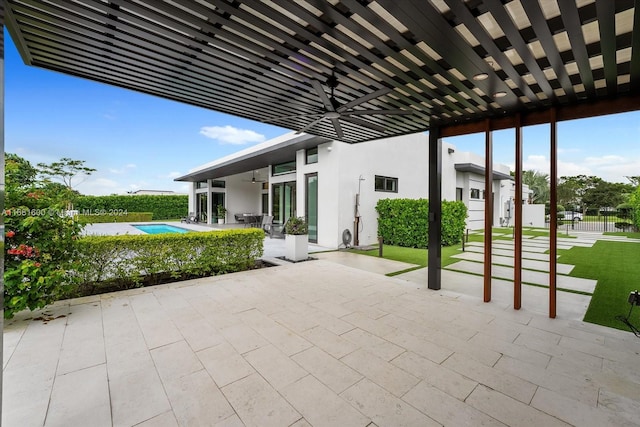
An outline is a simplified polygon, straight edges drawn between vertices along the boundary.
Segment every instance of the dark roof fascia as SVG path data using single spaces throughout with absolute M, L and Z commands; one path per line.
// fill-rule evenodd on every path
M 197 169 L 183 176 L 174 179 L 174 181 L 199 182 L 209 179 L 216 179 L 266 167 L 271 165 L 295 160 L 297 150 L 314 148 L 321 144 L 332 141 L 329 139 L 308 134 L 299 134 L 292 138 L 275 145 L 266 147 L 262 149 L 234 157 L 226 161 Z
M 474 173 L 480 175 L 485 175 L 485 168 L 479 165 L 471 163 L 458 163 L 454 165 L 456 171 Z M 509 175 L 495 170 L 493 172 L 493 180 L 509 180 L 513 178 Z

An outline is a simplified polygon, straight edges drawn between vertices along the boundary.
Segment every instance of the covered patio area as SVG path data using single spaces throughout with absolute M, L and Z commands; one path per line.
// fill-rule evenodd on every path
M 413 283 L 321 260 L 156 287 L 60 302 L 41 313 L 25 313 L 5 325 L 3 425 L 8 426 L 224 426 L 360 426 L 511 425 L 578 426 L 637 425 L 640 342 L 631 334 L 580 322 L 509 309 L 508 304 L 483 304 L 481 297 L 463 296 L 450 291 L 425 292 Z
M 515 188 L 522 189 L 522 127 L 547 124 L 551 176 L 549 317 L 556 318 L 557 122 L 636 110 L 640 105 L 640 38 L 638 0 L 545 1 L 528 0 L 273 0 L 273 1 L 7 0 L 0 7 L 1 26 L 6 25 L 25 63 L 253 120 L 276 124 L 290 130 L 353 144 L 429 130 L 429 266 L 427 281 L 430 292 L 413 283 L 323 260 L 57 303 L 41 314 L 26 313 L 4 325 L 3 426 L 406 426 L 455 425 L 578 426 L 639 425 L 639 341 L 631 334 L 562 318 L 562 309 L 555 320 L 528 311 L 522 302 L 522 212 L 515 204 L 514 280 L 508 304 L 492 300 L 491 233 L 486 233 L 484 251 L 483 288 L 476 297 L 460 296 L 448 288 L 441 270 L 442 138 L 458 135 L 483 133 L 485 151 L 485 194 L 491 194 L 493 131 L 513 128 L 515 154 Z M 489 196 L 485 200 L 485 230 L 492 230 Z M 278 159 L 247 165 L 246 171 L 263 168 Z

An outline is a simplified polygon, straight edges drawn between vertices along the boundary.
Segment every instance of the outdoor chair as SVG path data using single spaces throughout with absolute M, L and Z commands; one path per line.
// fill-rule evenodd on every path
M 270 238 L 277 237 L 275 238 L 280 238 L 284 239 L 285 237 L 285 233 L 284 231 L 289 220 L 289 219 L 282 224 L 273 224 L 271 225 L 269 234 Z
M 273 216 L 269 215 L 264 215 L 262 218 L 261 227 L 267 234 L 271 234 L 271 230 L 273 226 Z
M 198 223 L 199 221 L 197 216 L 196 213 L 192 212 L 190 212 L 187 217 L 185 217 L 181 218 L 181 222 L 186 223 Z

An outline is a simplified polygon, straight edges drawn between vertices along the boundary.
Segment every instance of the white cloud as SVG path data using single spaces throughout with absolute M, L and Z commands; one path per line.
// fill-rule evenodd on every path
M 558 148 L 558 154 L 575 153 L 581 152 L 582 150 L 578 148 Z
M 631 157 L 627 158 L 616 155 L 606 155 L 598 157 L 593 156 L 582 159 L 584 160 L 575 159 L 572 161 L 566 161 L 558 160 L 558 177 L 580 175 L 597 176 L 608 182 L 629 182 L 624 176 L 637 176 L 640 170 L 640 158 L 635 158 Z M 543 155 L 531 155 L 524 161 L 523 170 L 536 170 L 540 172 L 549 174 L 550 170 L 550 166 L 549 159 Z
M 159 175 L 158 178 L 163 179 L 170 179 L 172 180 L 183 175 L 182 173 L 173 171 L 165 175 Z
M 128 172 L 131 170 L 136 168 L 136 164 L 129 163 L 118 169 L 114 168 L 109 168 L 108 171 L 113 174 L 123 174 Z
M 249 143 L 257 143 L 265 141 L 265 136 L 252 130 L 240 129 L 228 125 L 223 127 L 217 126 L 205 126 L 200 129 L 200 134 L 212 139 L 216 140 L 223 144 L 243 145 Z
M 585 164 L 591 165 L 595 167 L 616 164 L 624 163 L 627 161 L 624 157 L 616 155 L 606 155 L 599 157 L 589 157 L 585 158 Z
M 529 155 L 523 163 L 523 170 L 534 170 L 548 174 L 550 173 L 550 161 L 545 155 Z M 582 174 L 587 175 L 591 175 L 593 174 L 590 168 L 573 162 L 569 162 L 558 160 L 558 176 L 573 176 Z

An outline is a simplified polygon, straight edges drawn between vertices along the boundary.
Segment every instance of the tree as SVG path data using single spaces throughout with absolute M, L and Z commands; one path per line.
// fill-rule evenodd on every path
M 593 187 L 588 189 L 583 196 L 583 202 L 586 207 L 599 209 L 606 207 L 614 208 L 628 200 L 630 195 L 634 189 L 630 184 L 616 183 L 612 183 L 601 180 Z
M 572 210 L 576 210 L 580 209 L 585 215 L 588 205 L 584 203 L 584 196 L 590 189 L 595 188 L 598 183 L 604 181 L 600 178 L 595 176 L 578 175 L 568 177 L 564 176 L 559 179 L 558 187 L 557 188 L 558 202 L 566 206 Z
M 39 173 L 42 177 L 58 179 L 66 187 L 67 191 L 65 196 L 68 209 L 72 209 L 72 201 L 74 193 L 74 188 L 72 183 L 73 179 L 79 176 L 84 176 L 84 179 L 80 183 L 94 172 L 97 170 L 95 169 L 87 167 L 84 160 L 76 160 L 64 157 L 57 162 L 54 162 L 50 164 L 38 163 Z
M 68 273 L 76 248 L 75 242 L 83 227 L 65 214 L 63 207 L 49 193 L 51 183 L 39 180 L 36 168 L 32 167 L 28 161 L 13 154 L 5 156 L 7 160 L 5 192 L 4 228 L 5 232 L 4 257 L 4 317 L 10 317 L 15 313 L 26 308 L 33 309 L 41 308 L 64 295 L 68 286 L 72 284 L 74 277 Z M 68 187 L 62 186 L 66 192 Z
M 636 188 L 640 187 L 640 176 L 625 176 L 630 182 L 632 186 Z
M 533 193 L 532 199 L 532 203 L 542 204 L 548 201 L 550 192 L 549 187 L 549 176 L 533 170 L 523 171 L 522 182 L 527 185 Z
M 5 153 L 5 180 L 6 185 L 12 185 L 16 187 L 27 187 L 33 185 L 38 173 L 38 169 L 31 165 L 29 161 L 13 153 Z
M 29 161 L 13 153 L 5 153 L 5 188 L 13 191 L 5 191 L 5 206 L 10 206 L 14 205 L 26 195 L 33 188 L 38 172 L 36 168 L 32 166 Z
M 640 185 L 631 195 L 629 200 L 629 204 L 631 205 L 633 211 L 632 218 L 633 216 L 633 221 L 637 229 L 640 229 Z

